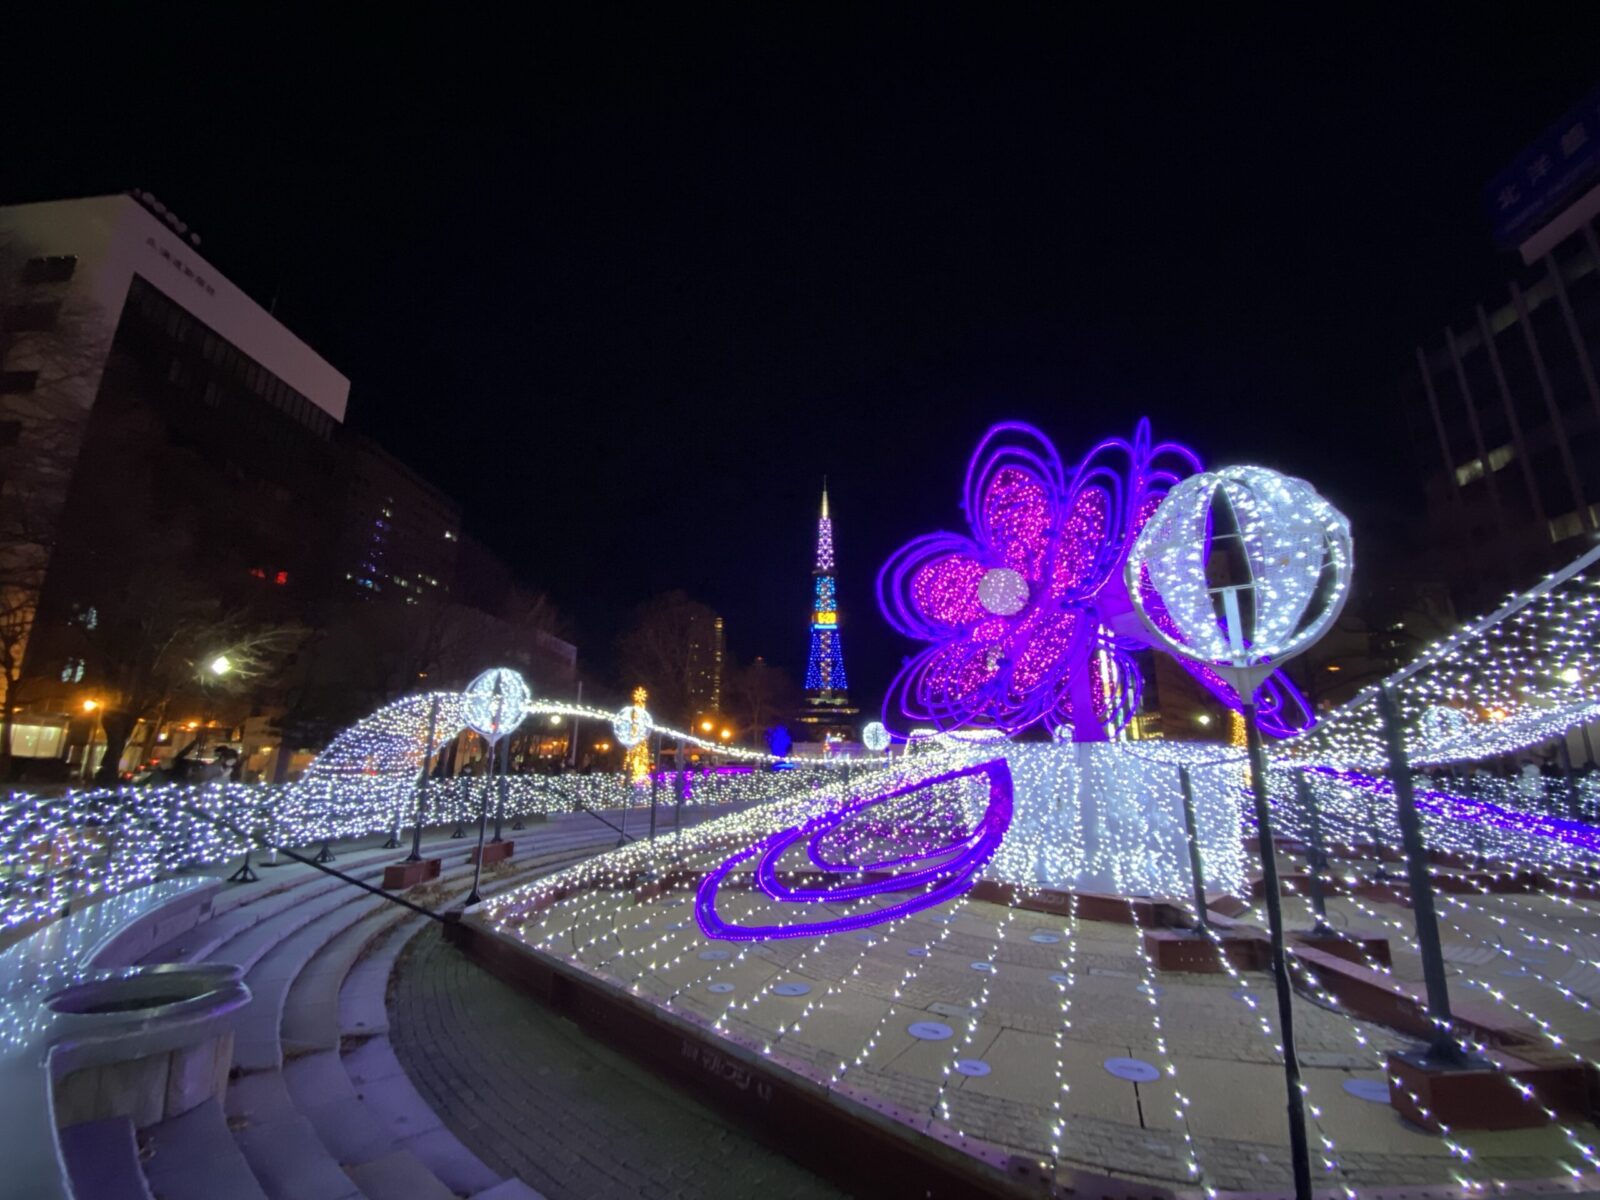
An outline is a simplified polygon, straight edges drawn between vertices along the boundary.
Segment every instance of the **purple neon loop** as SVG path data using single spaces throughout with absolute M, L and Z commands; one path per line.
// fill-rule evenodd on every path
M 712 940 L 747 941 L 817 936 L 849 931 L 891 921 L 941 904 L 965 892 L 1000 846 L 1013 816 L 1013 783 L 1004 758 L 927 778 L 884 795 L 858 799 L 834 813 L 781 830 L 725 860 L 702 881 L 696 895 L 695 916 L 702 934 Z M 828 833 L 863 810 L 953 781 L 979 775 L 988 777 L 990 799 L 974 833 L 949 849 L 960 851 L 954 859 L 917 872 L 836 890 L 786 889 L 773 876 L 768 894 L 782 901 L 839 901 L 903 889 L 912 883 L 939 881 L 929 891 L 875 911 L 826 920 L 783 925 L 742 926 L 723 921 L 716 911 L 716 897 L 721 884 L 738 866 L 759 855 L 772 861 L 802 837 Z M 827 869 L 848 870 L 853 868 L 837 865 Z

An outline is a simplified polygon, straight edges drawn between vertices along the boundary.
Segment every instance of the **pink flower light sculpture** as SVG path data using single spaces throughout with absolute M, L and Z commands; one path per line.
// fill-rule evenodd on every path
M 1141 420 L 1131 441 L 1109 439 L 1094 447 L 1069 475 L 1047 435 L 1027 424 L 1002 422 L 985 433 L 969 464 L 962 504 L 972 535 L 937 533 L 915 539 L 892 556 L 878 575 L 879 605 L 895 630 L 930 645 L 903 667 L 884 700 L 885 725 L 926 724 L 946 733 L 968 728 L 997 728 L 1013 734 L 1039 722 L 1079 741 L 1104 740 L 1126 725 L 1138 708 L 1143 681 L 1132 654 L 1153 644 L 1134 612 L 1123 578 L 1123 564 L 1138 533 L 1173 484 L 1202 467 L 1195 453 L 1175 443 L 1153 443 L 1149 423 Z M 1311 716 L 1291 683 L 1274 674 L 1257 694 L 1264 731 L 1283 737 L 1310 726 Z M 1239 697 L 1217 673 L 1181 663 L 1225 704 L 1238 709 Z

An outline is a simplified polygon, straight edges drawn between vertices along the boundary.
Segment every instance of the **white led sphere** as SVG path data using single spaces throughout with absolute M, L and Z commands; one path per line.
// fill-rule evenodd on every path
M 1239 466 L 1193 475 L 1173 487 L 1144 526 L 1126 562 L 1127 589 L 1148 628 L 1173 654 L 1217 666 L 1250 669 L 1281 663 L 1317 641 L 1335 621 L 1348 595 L 1353 558 L 1349 522 L 1305 481 L 1258 466 Z
M 866 724 L 862 731 L 862 742 L 866 749 L 874 753 L 879 753 L 888 748 L 890 741 L 890 736 L 888 730 L 882 722 L 874 721 Z
M 653 727 L 653 720 L 648 712 L 642 705 L 632 704 L 620 709 L 615 715 L 612 722 L 613 732 L 619 744 L 626 748 L 630 748 L 647 738 Z
M 518 671 L 506 668 L 492 668 L 476 677 L 463 692 L 461 715 L 465 724 L 494 745 L 522 721 L 531 696 L 531 690 Z
M 977 593 L 980 604 L 990 613 L 1001 616 L 1010 616 L 1022 610 L 1028 602 L 1029 592 L 1027 582 L 1019 572 L 1010 568 L 1002 567 L 989 569 L 981 578 L 978 584 Z

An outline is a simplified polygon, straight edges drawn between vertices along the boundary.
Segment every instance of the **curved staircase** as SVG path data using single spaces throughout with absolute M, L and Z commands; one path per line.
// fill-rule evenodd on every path
M 260 868 L 258 882 L 228 885 L 213 897 L 210 916 L 142 954 L 140 963 L 220 961 L 241 967 L 252 998 L 236 1019 L 233 1068 L 224 1101 L 212 1100 L 141 1134 L 144 1181 L 153 1200 L 523 1200 L 540 1195 L 517 1178 L 501 1178 L 461 1144 L 411 1085 L 389 1043 L 385 991 L 398 956 L 429 919 L 301 863 Z M 491 895 L 615 846 L 616 834 L 586 814 L 555 818 L 517 834 L 517 858 L 484 870 L 481 891 Z M 438 830 L 424 843 L 424 855 L 442 859 L 441 876 L 407 895 L 414 902 L 438 910 L 461 903 L 471 884 L 470 841 L 451 839 Z M 401 852 L 371 847 L 342 852 L 335 866 L 347 874 L 374 884 Z M 74 1179 L 85 1178 L 99 1142 L 80 1134 L 62 1142 Z M 80 1200 L 139 1195 L 136 1191 L 78 1187 Z

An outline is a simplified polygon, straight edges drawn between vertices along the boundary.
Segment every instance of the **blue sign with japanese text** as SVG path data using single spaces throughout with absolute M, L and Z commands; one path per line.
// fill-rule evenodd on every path
M 1485 196 L 1497 244 L 1512 247 L 1526 240 L 1576 194 L 1600 178 L 1600 87 L 1551 127 L 1488 185 Z

